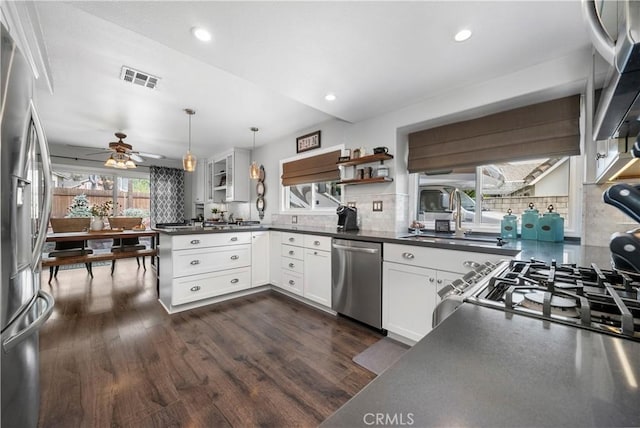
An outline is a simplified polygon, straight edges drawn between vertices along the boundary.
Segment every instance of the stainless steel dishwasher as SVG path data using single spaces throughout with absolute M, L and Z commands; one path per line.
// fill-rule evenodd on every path
M 378 329 L 382 329 L 382 244 L 378 243 L 334 238 L 332 242 L 332 309 L 339 313 L 372 326 Z

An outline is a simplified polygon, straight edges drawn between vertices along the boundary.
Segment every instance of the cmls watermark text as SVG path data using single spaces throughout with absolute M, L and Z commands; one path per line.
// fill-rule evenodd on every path
M 365 425 L 372 426 L 412 426 L 414 423 L 414 413 L 366 413 L 363 417 L 363 421 Z

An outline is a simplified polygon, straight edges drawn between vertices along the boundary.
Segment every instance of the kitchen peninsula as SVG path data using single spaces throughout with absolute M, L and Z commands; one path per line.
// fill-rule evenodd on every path
M 333 228 L 306 227 L 287 225 L 229 226 L 211 227 L 182 227 L 156 229 L 159 234 L 159 265 L 160 301 L 168 312 L 180 311 L 264 290 L 270 287 L 296 298 L 305 300 L 301 290 L 298 294 L 277 278 L 281 259 L 281 234 L 357 240 L 383 243 L 388 250 L 393 245 L 400 245 L 409 248 L 448 250 L 453 254 L 462 254 L 465 260 L 483 262 L 488 259 L 535 258 L 548 261 L 555 260 L 561 263 L 588 263 L 595 261 L 601 264 L 609 256 L 603 247 L 584 247 L 571 242 L 558 243 L 517 240 L 498 246 L 494 237 L 484 235 L 482 240 L 430 239 L 419 239 L 408 233 L 362 231 L 340 232 Z M 270 265 L 271 273 L 261 274 L 262 282 L 251 281 L 251 272 L 269 270 Z M 444 269 L 460 276 L 468 270 L 461 265 L 457 268 Z M 270 240 L 258 247 L 258 234 Z M 327 303 L 319 307 L 331 312 Z M 306 303 L 318 303 L 306 299 Z

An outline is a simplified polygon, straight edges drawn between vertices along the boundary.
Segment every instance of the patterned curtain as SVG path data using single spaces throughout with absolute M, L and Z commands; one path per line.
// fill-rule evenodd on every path
M 150 166 L 150 195 L 151 199 L 150 210 L 150 219 L 152 226 L 158 223 L 165 223 L 180 222 L 184 221 L 184 194 L 185 190 L 184 181 L 184 170 L 164 167 Z

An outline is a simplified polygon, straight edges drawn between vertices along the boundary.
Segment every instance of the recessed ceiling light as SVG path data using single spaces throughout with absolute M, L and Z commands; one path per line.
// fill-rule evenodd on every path
M 337 97 L 336 96 L 336 95 L 332 93 L 329 93 L 325 95 L 325 100 L 328 101 L 335 101 Z
M 455 41 L 460 42 L 465 41 L 470 38 L 472 34 L 471 30 L 468 29 L 464 29 L 460 31 L 454 36 Z
M 194 27 L 191 29 L 192 35 L 198 39 L 198 40 L 206 42 L 211 40 L 212 38 L 211 33 L 205 29 L 201 27 Z

